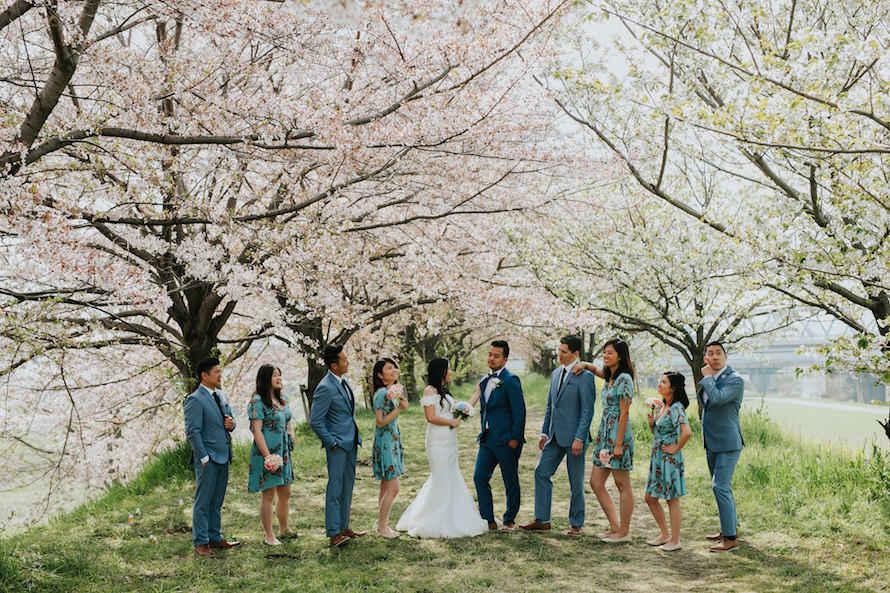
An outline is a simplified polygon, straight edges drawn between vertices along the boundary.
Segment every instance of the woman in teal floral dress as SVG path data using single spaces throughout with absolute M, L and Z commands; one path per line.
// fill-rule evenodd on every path
M 288 526 L 288 512 L 291 484 L 294 478 L 291 455 L 294 439 L 292 424 L 292 414 L 287 404 L 287 399 L 281 392 L 282 382 L 280 369 L 269 365 L 262 365 L 257 374 L 257 392 L 248 405 L 249 424 L 254 440 L 251 450 L 248 490 L 252 492 L 262 492 L 260 507 L 260 517 L 264 532 L 264 542 L 269 545 L 281 545 L 272 528 L 273 507 L 279 523 L 279 536 L 287 537 L 295 534 Z M 279 460 L 276 456 L 280 457 L 280 466 L 274 466 Z
M 389 515 L 395 498 L 399 490 L 399 476 L 404 472 L 403 451 L 397 421 L 398 415 L 408 406 L 403 387 L 397 383 L 399 372 L 397 365 L 393 359 L 385 358 L 376 363 L 373 369 L 374 406 L 376 425 L 372 456 L 373 476 L 381 482 L 378 500 L 379 508 L 377 534 L 387 538 L 397 537 L 398 533 L 388 526 Z
M 686 494 L 684 475 L 685 469 L 683 455 L 681 450 L 692 434 L 686 416 L 685 409 L 689 403 L 685 388 L 685 379 L 682 374 L 675 372 L 667 372 L 660 378 L 657 389 L 664 402 L 661 408 L 649 413 L 648 418 L 649 427 L 653 432 L 653 445 L 645 499 L 660 529 L 660 535 L 646 542 L 665 551 L 673 551 L 681 549 L 679 538 L 681 522 L 680 496 Z M 670 516 L 671 528 L 669 536 L 664 511 L 658 499 L 666 499 Z
M 598 433 L 593 448 L 593 468 L 590 479 L 590 485 L 609 521 L 609 529 L 598 536 L 608 543 L 630 542 L 629 528 L 634 502 L 629 473 L 633 466 L 634 444 L 633 435 L 629 422 L 629 409 L 634 393 L 634 370 L 627 343 L 619 339 L 612 339 L 606 343 L 603 352 L 603 370 L 589 363 L 576 364 L 572 372 L 579 373 L 587 369 L 604 379 L 606 384 L 601 393 L 603 412 Z M 610 473 L 619 492 L 620 518 L 616 511 L 614 502 L 605 485 Z

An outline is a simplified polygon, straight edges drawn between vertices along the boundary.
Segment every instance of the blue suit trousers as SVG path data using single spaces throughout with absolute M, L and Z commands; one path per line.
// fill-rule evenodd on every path
M 708 466 L 712 481 L 712 488 L 717 504 L 721 527 L 721 535 L 732 537 L 737 536 L 737 518 L 735 502 L 731 486 L 731 482 L 737 462 L 742 450 L 735 451 L 715 452 L 706 451 Z
M 328 478 L 325 501 L 325 518 L 326 536 L 331 537 L 349 528 L 349 521 L 355 476 L 357 453 L 357 447 L 347 451 L 339 447 L 335 449 L 326 448 Z
M 539 461 L 535 469 L 535 507 L 534 516 L 537 521 L 544 523 L 550 523 L 551 513 L 552 492 L 553 488 L 551 477 L 556 471 L 564 456 L 565 457 L 571 491 L 569 516 L 570 525 L 574 527 L 583 527 L 585 516 L 584 481 L 586 443 L 580 455 L 572 455 L 571 446 L 563 447 L 558 444 L 555 439 L 551 438 L 542 451 Z
M 520 506 L 520 486 L 518 474 L 518 462 L 521 454 L 522 446 L 521 442 L 515 449 L 505 445 L 492 445 L 482 442 L 479 447 L 474 474 L 474 481 L 477 493 L 480 515 L 489 522 L 494 522 L 494 517 L 492 493 L 490 482 L 495 467 L 499 465 L 506 490 L 507 505 L 503 518 L 504 523 L 514 522 Z
M 193 546 L 208 544 L 222 540 L 221 525 L 221 507 L 223 503 L 227 486 L 229 471 L 229 463 L 219 464 L 209 460 L 204 467 L 199 461 L 194 463 L 196 479 L 196 488 L 193 506 Z

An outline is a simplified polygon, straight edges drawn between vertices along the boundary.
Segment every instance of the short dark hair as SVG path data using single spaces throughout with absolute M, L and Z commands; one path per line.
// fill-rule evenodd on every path
M 571 352 L 580 352 L 583 345 L 583 341 L 579 336 L 575 335 L 566 335 L 561 338 L 559 342 L 566 345 Z
M 343 349 L 343 346 L 338 344 L 329 344 L 324 347 L 322 355 L 325 366 L 329 368 L 331 365 L 339 362 L 339 356 Z
M 726 350 L 724 345 L 722 342 L 718 341 L 712 341 L 708 343 L 707 343 L 705 347 L 705 351 L 708 347 L 712 346 L 716 346 L 720 347 L 722 351 L 726 354 Z
M 502 349 L 504 357 L 507 358 L 509 357 L 509 346 L 507 342 L 503 340 L 493 340 L 490 345 L 493 347 L 496 347 Z
M 197 364 L 196 369 L 196 374 L 198 379 L 200 380 L 203 374 L 208 373 L 216 366 L 218 366 L 220 363 L 219 359 L 215 357 L 207 357 L 202 360 Z

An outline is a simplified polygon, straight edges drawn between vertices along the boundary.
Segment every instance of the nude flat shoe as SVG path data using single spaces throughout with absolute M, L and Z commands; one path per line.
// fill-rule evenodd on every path
M 651 546 L 660 546 L 665 544 L 669 541 L 670 537 L 660 538 L 662 537 L 657 537 L 646 541 L 647 544 Z
M 666 543 L 657 547 L 659 549 L 667 552 L 676 551 L 682 549 L 682 545 L 679 541 L 675 544 Z
M 622 537 L 610 537 L 603 540 L 607 543 L 624 543 L 633 541 L 629 533 Z
M 608 531 L 598 534 L 596 534 L 596 537 L 602 540 L 608 539 L 608 538 L 612 537 L 613 533 L 614 532 Z

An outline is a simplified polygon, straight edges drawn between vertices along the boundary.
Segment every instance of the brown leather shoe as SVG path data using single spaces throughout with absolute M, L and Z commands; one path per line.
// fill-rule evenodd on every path
M 220 541 L 213 542 L 209 544 L 211 548 L 226 549 L 233 548 L 241 545 L 241 542 L 237 541 L 218 540 Z
M 198 556 L 204 557 L 208 557 L 215 556 L 214 552 L 209 548 L 207 544 L 202 544 L 194 547 L 194 549 Z
M 724 552 L 733 550 L 739 546 L 738 540 L 731 540 L 723 539 L 722 543 L 711 547 L 708 549 L 712 552 Z
M 550 523 L 542 523 L 536 519 L 531 522 L 524 525 L 520 525 L 521 530 L 534 531 L 547 531 L 551 529 Z
M 706 534 L 705 539 L 711 541 L 718 541 L 722 540 L 722 533 L 718 532 L 715 534 L 707 535 Z
M 488 524 L 488 528 L 490 531 L 494 531 L 498 530 L 498 526 L 496 522 L 489 522 Z
M 565 533 L 568 535 L 573 536 L 580 536 L 582 533 L 582 528 L 579 526 L 571 526 L 569 530 Z
M 511 532 L 515 531 L 515 522 L 510 521 L 512 522 L 505 522 L 500 530 L 506 532 Z
M 350 537 L 341 533 L 330 538 L 330 547 L 338 547 L 344 544 L 349 541 Z
M 351 529 L 347 529 L 345 530 L 341 530 L 341 535 L 344 535 L 350 538 L 356 538 L 361 537 L 367 535 L 367 531 L 356 532 Z

